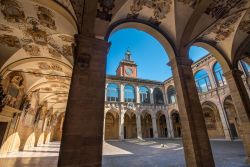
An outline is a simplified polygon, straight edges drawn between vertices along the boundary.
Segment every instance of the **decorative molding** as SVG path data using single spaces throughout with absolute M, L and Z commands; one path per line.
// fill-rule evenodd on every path
M 5 19 L 9 22 L 17 23 L 24 22 L 25 22 L 25 15 L 20 3 L 18 1 L 14 0 L 0 0 L 0 7 L 1 11 L 4 16 L 4 20 Z
M 213 18 L 219 19 L 220 18 L 231 11 L 233 8 L 239 9 L 245 6 L 248 2 L 248 0 L 213 0 L 212 2 L 206 10 L 205 13 Z
M 52 11 L 44 7 L 36 5 L 35 7 L 37 8 L 37 16 L 40 24 L 44 26 L 53 30 L 56 30 L 55 20 L 53 19 L 54 15 Z
M 250 11 L 249 9 L 241 22 L 239 26 L 239 30 L 240 30 L 246 33 L 250 34 Z
M 154 0 L 150 1 L 142 0 L 133 0 L 132 6 L 130 8 L 131 13 L 129 13 L 127 17 L 130 18 L 136 18 L 138 17 L 140 12 L 143 8 L 144 6 L 149 8 L 152 9 L 153 9 L 154 16 L 149 19 L 149 23 L 150 22 L 158 26 L 159 25 L 161 24 L 161 20 L 165 19 L 167 14 L 169 13 L 171 8 L 172 2 L 172 0 Z
M 0 34 L 0 44 L 7 45 L 9 47 L 21 48 L 21 44 L 18 38 L 18 37 L 11 35 L 2 34 L 1 36 Z
M 97 18 L 98 18 L 102 19 L 100 20 L 111 21 L 112 17 L 112 10 L 115 6 L 114 4 L 115 0 L 98 0 Z
M 231 35 L 235 30 L 236 24 L 237 22 L 241 17 L 242 16 L 241 13 L 237 13 L 229 17 L 223 19 L 216 23 L 212 28 L 208 30 L 208 32 L 203 35 L 203 37 L 214 40 L 217 42 L 223 41 Z

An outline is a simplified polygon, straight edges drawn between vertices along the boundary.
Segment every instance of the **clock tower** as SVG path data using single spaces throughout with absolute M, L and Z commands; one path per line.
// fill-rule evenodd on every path
M 119 76 L 126 77 L 137 78 L 137 66 L 133 60 L 132 61 L 131 54 L 131 53 L 128 49 L 125 54 L 125 59 L 122 60 L 119 65 L 116 71 L 116 75 Z

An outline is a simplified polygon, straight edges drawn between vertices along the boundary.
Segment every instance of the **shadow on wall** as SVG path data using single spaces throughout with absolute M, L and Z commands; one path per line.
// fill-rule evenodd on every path
M 1 157 L 2 156 L 4 156 L 9 152 L 17 152 L 19 149 L 21 142 L 20 138 L 18 134 L 19 133 L 15 133 L 11 135 L 5 140 L 5 141 L 2 145 L 0 152 Z

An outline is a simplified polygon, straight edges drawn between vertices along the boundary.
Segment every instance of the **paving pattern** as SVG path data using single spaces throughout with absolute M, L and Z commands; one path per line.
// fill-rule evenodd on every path
M 103 148 L 103 167 L 184 167 L 185 165 L 184 155 L 183 148 L 181 140 L 175 140 L 151 140 L 141 141 L 137 140 L 115 141 L 109 141 L 104 143 Z M 55 142 L 46 145 L 22 152 L 8 154 L 8 156 L 0 159 L 0 167 L 56 167 L 57 165 L 58 155 L 60 144 L 61 143 Z M 250 165 L 245 164 L 245 160 L 242 142 L 240 141 L 229 142 L 227 141 L 211 141 L 216 167 L 250 167 Z

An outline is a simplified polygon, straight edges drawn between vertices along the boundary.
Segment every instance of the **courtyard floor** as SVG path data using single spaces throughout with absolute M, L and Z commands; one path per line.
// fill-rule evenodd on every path
M 114 141 L 108 141 L 104 143 L 103 156 L 103 167 L 181 167 L 185 166 L 184 154 L 181 140 L 176 139 L 174 140 L 150 140 L 142 141 L 136 140 Z M 0 158 L 0 167 L 57 167 L 57 162 L 60 143 L 54 143 L 46 144 L 46 145 L 22 152 L 8 154 L 8 156 L 4 158 Z M 245 160 L 242 142 L 241 141 L 227 142 L 229 141 L 215 140 L 211 141 L 216 167 L 250 167 L 250 165 L 245 165 Z

